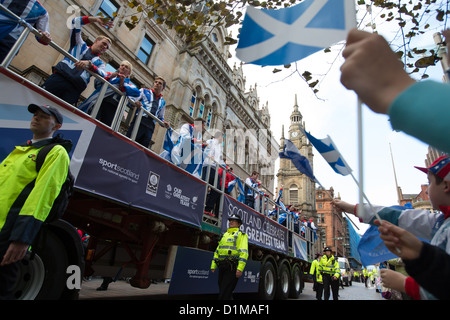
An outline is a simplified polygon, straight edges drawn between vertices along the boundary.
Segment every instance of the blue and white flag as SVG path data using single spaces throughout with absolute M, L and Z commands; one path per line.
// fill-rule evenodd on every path
M 296 168 L 302 173 L 308 176 L 312 181 L 317 181 L 314 175 L 310 164 L 307 158 L 300 154 L 300 152 L 296 146 L 288 139 L 285 139 L 285 144 L 282 152 L 278 153 L 280 158 L 290 159 Z
M 245 203 L 245 194 L 244 187 L 240 179 L 241 178 L 236 178 L 237 183 L 238 187 L 239 195 L 237 200 L 242 203 Z
M 361 259 L 361 263 L 366 266 L 389 260 L 397 257 L 395 254 L 391 253 L 385 245 L 383 241 L 380 237 L 380 234 L 378 230 L 378 226 L 371 225 L 360 239 L 359 243 L 357 248 Z M 393 208 L 403 210 L 410 209 L 410 205 L 403 206 L 390 206 Z M 419 238 L 421 241 L 430 242 L 423 239 Z
M 280 9 L 257 9 L 248 5 L 243 22 L 235 55 L 244 62 L 259 65 L 286 65 L 292 62 L 300 60 L 314 53 L 345 39 L 349 30 L 356 27 L 356 13 L 354 0 L 305 0 L 294 6 Z
M 396 255 L 390 252 L 384 244 L 383 240 L 380 238 L 380 234 L 377 226 L 370 226 L 361 238 L 357 248 L 361 259 L 361 263 L 366 266 L 378 263 L 384 261 L 392 259 L 397 257 Z
M 200 178 L 202 173 L 203 161 L 204 156 L 201 144 L 193 144 L 188 140 L 183 138 L 175 131 L 170 128 L 166 131 L 163 147 L 164 151 L 160 153 L 160 157 L 182 168 L 198 178 Z M 179 149 L 176 155 L 174 152 L 176 148 Z M 186 151 L 188 152 L 181 152 Z
M 301 129 L 308 139 L 328 163 L 335 172 L 344 176 L 351 174 L 352 170 L 345 161 L 344 159 L 335 146 L 332 140 L 329 136 L 323 139 L 317 139 L 307 132 L 301 128 Z

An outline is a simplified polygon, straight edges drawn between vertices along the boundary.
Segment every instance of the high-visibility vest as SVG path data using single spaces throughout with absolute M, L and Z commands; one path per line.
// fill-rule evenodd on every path
M 311 265 L 310 272 L 311 275 L 315 274 L 316 276 L 316 281 L 320 283 L 322 283 L 322 276 L 320 272 L 319 271 L 319 262 L 316 258 L 312 263 Z
M 244 269 L 247 261 L 248 255 L 248 236 L 237 228 L 229 228 L 226 233 L 222 237 L 214 254 L 214 258 L 211 265 L 211 269 L 217 269 L 217 262 L 225 260 L 231 260 L 237 262 L 237 270 L 242 272 Z
M 332 254 L 329 259 L 326 255 L 323 255 L 319 263 L 319 269 L 322 274 L 329 274 L 338 278 L 340 275 L 340 270 L 338 262 L 337 262 Z

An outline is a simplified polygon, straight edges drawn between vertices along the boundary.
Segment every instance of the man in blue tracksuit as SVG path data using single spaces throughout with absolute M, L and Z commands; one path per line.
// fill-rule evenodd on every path
M 100 59 L 100 55 L 107 51 L 111 45 L 111 40 L 104 36 L 98 36 L 90 48 L 81 37 L 81 27 L 90 23 L 96 23 L 108 27 L 112 26 L 112 22 L 105 23 L 103 18 L 99 17 L 84 16 L 72 19 L 72 28 L 70 34 L 70 49 L 67 51 L 79 61 L 75 63 L 67 58 L 65 58 L 53 67 L 53 73 L 45 82 L 42 87 L 63 100 L 71 104 L 75 104 L 78 100 L 81 94 L 86 88 L 90 80 L 91 74 L 86 69 L 98 74 L 103 77 L 107 76 L 106 67 L 105 63 Z
M 51 37 L 49 31 L 49 15 L 45 8 L 36 0 L 0 0 L 1 4 L 23 20 L 41 32 L 41 36 L 35 38 L 39 43 L 46 45 L 51 42 Z M 2 62 L 17 40 L 23 31 L 25 27 L 18 24 L 14 18 L 10 17 L 4 12 L 0 10 L 0 62 Z

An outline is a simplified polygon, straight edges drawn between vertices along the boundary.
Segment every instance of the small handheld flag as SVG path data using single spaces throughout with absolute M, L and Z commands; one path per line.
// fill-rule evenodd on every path
M 346 39 L 348 31 L 356 26 L 356 19 L 355 4 L 353 0 L 305 0 L 294 6 L 280 9 L 263 9 L 259 10 L 249 6 L 244 18 L 236 52 L 236 56 L 244 62 L 259 65 L 285 65 L 302 59 L 333 44 Z

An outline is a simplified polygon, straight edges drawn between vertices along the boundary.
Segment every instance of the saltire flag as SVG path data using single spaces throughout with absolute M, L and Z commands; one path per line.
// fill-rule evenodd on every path
M 338 42 L 346 39 L 348 31 L 356 26 L 355 0 L 305 0 L 294 6 L 278 9 L 257 9 L 249 5 L 243 21 L 235 56 L 244 62 L 259 65 L 286 65 L 292 62 L 300 60 L 316 52 L 324 49 Z
M 179 140 L 179 136 L 173 129 L 169 127 L 166 131 L 163 144 L 163 150 L 160 154 L 160 158 L 161 157 L 168 161 L 173 162 L 172 159 L 172 150 Z
M 378 226 L 373 226 L 371 225 L 364 234 L 361 238 L 357 248 L 361 259 L 361 263 L 365 266 L 372 265 L 384 261 L 392 259 L 397 258 L 397 256 L 389 251 L 380 237 L 380 234 L 378 230 Z
M 166 131 L 163 147 L 164 151 L 160 153 L 160 157 L 182 168 L 198 178 L 201 178 L 203 159 L 203 153 L 202 149 L 201 144 L 194 144 L 187 140 L 182 138 L 178 133 L 171 128 Z M 189 150 L 188 154 L 184 154 L 183 151 L 186 151 Z M 175 152 L 173 151 L 177 148 L 178 150 Z M 186 144 L 190 144 L 190 148 Z
M 360 240 L 357 248 L 361 259 L 361 263 L 366 266 L 389 260 L 398 257 L 388 250 L 380 236 L 380 234 L 378 230 L 378 226 L 371 225 L 366 231 Z M 404 206 L 392 206 L 390 207 L 403 210 L 412 208 L 409 203 Z M 429 242 L 423 239 L 419 239 L 422 241 Z
M 285 139 L 285 144 L 282 152 L 278 153 L 280 158 L 290 159 L 296 168 L 302 173 L 308 176 L 312 181 L 317 181 L 314 175 L 310 164 L 307 158 L 300 154 L 300 152 L 296 146 L 288 139 Z
M 237 178 L 233 180 L 237 182 L 236 183 L 238 187 L 239 195 L 237 199 L 240 202 L 245 203 L 245 194 L 244 187 L 242 183 L 241 179 Z
M 322 139 L 318 139 L 312 136 L 311 134 L 300 128 L 307 137 L 310 142 L 323 157 L 328 163 L 335 172 L 344 176 L 349 174 L 353 171 L 348 165 L 342 156 L 337 149 L 333 142 L 331 138 L 327 134 L 327 137 Z

